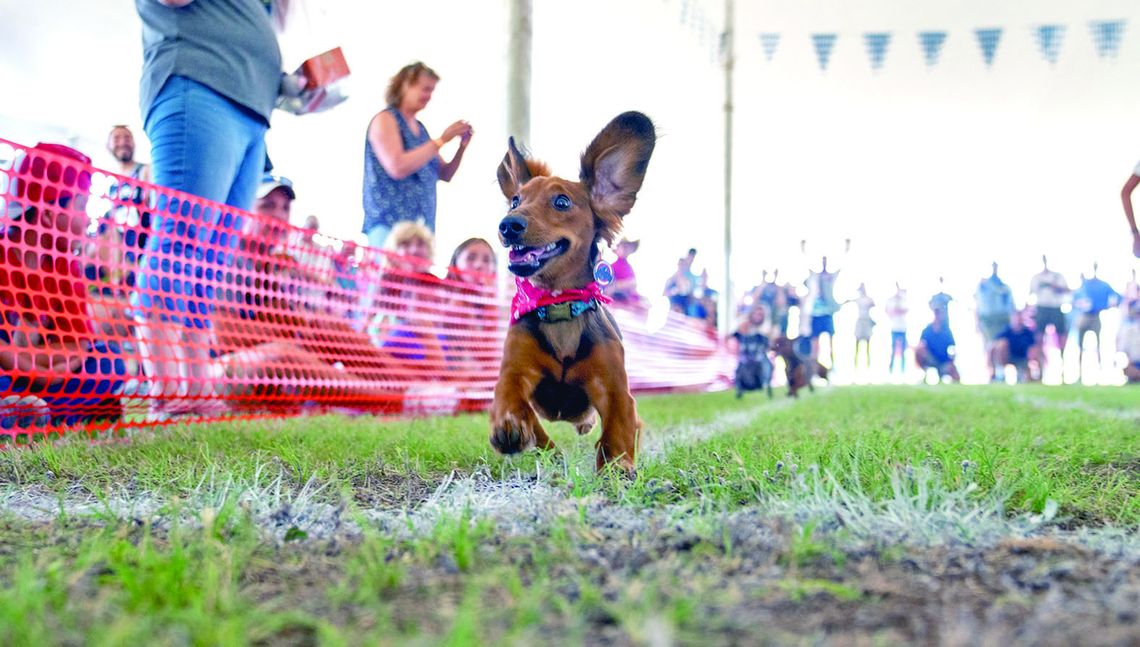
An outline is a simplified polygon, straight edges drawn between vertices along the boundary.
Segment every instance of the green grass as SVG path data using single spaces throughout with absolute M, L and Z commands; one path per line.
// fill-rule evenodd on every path
M 653 479 L 669 480 L 674 489 L 656 498 L 669 502 L 698 498 L 713 500 L 724 506 L 744 505 L 764 497 L 781 495 L 791 478 L 812 466 L 835 476 L 842 486 L 859 490 L 875 499 L 891 494 L 891 473 L 924 468 L 938 474 L 943 485 L 954 489 L 976 482 L 981 496 L 999 486 L 1009 493 L 1011 510 L 1040 512 L 1049 498 L 1060 503 L 1062 515 L 1129 526 L 1140 523 L 1140 430 L 1135 421 L 1115 416 L 1099 416 L 1080 409 L 1039 408 L 1017 401 L 1009 389 L 980 387 L 912 388 L 851 387 L 835 391 L 813 403 L 809 400 L 759 418 L 753 426 L 672 450 L 663 462 L 646 464 L 639 472 L 641 484 Z M 1073 388 L 1067 397 L 1074 400 L 1084 396 L 1088 389 Z
M 1136 394 L 1132 389 L 964 387 L 849 387 L 768 412 L 746 428 L 731 430 L 702 442 L 672 447 L 661 461 L 642 460 L 637 482 L 594 478 L 590 458 L 594 436 L 578 439 L 565 424 L 552 425 L 552 433 L 571 464 L 554 455 L 531 453 L 508 460 L 496 456 L 488 445 L 485 415 L 386 422 L 363 418 L 324 417 L 172 427 L 160 430 L 153 439 L 93 448 L 80 440 L 0 453 L 0 483 L 33 484 L 59 489 L 77 485 L 97 493 L 125 487 L 165 495 L 186 495 L 209 481 L 245 480 L 281 470 L 297 486 L 313 476 L 333 495 L 377 484 L 383 489 L 415 476 L 426 490 L 453 470 L 463 475 L 486 465 L 499 473 L 534 471 L 536 463 L 550 471 L 562 471 L 580 497 L 599 490 L 636 505 L 696 500 L 733 508 L 780 492 L 788 478 L 813 466 L 876 498 L 888 495 L 892 471 L 919 468 L 934 469 L 949 488 L 977 482 L 981 495 L 1000 485 L 1009 491 L 1013 511 L 1041 511 L 1048 498 L 1059 502 L 1063 514 L 1082 520 L 1132 525 L 1140 522 L 1137 469 L 1140 459 L 1140 433 L 1135 420 L 1118 413 L 1140 412 L 1140 406 L 1116 407 Z M 765 398 L 738 400 L 726 393 L 641 398 L 640 409 L 646 424 L 646 443 L 666 437 L 679 426 L 705 424 L 724 414 L 769 406 Z M 1034 406 L 1034 401 L 1059 402 L 1062 406 Z M 655 490 L 654 483 L 670 483 L 668 491 Z
M 1070 526 L 1113 524 L 1135 534 L 1140 517 L 1140 392 L 1130 389 L 966 387 L 850 387 L 804 397 L 788 406 L 752 395 L 739 402 L 729 392 L 640 398 L 650 446 L 693 426 L 719 423 L 723 432 L 643 457 L 636 479 L 593 472 L 593 436 L 578 438 L 567 424 L 551 427 L 562 454 L 529 454 L 507 460 L 489 450 L 485 415 L 401 422 L 332 417 L 172 427 L 129 443 L 93 447 L 78 441 L 0 452 L 0 495 L 32 487 L 64 497 L 78 487 L 94 493 L 142 492 L 163 502 L 156 516 L 127 519 L 111 510 L 90 518 L 61 511 L 56 519 L 33 523 L 0 511 L 0 644 L 313 644 L 493 644 L 550 641 L 575 644 L 608 632 L 622 641 L 649 642 L 663 630 L 679 642 L 700 641 L 710 632 L 740 637 L 739 619 L 712 611 L 763 602 L 857 605 L 866 602 L 847 558 L 842 531 L 822 530 L 837 514 L 771 523 L 772 547 L 759 550 L 755 538 L 730 522 L 732 513 L 808 496 L 813 482 L 879 502 L 902 500 L 922 514 L 955 497 L 981 502 L 1004 501 L 1006 515 L 1041 512 L 1054 503 Z M 416 502 L 451 475 L 480 471 L 497 476 L 545 474 L 571 500 L 564 512 L 529 536 L 500 536 L 495 526 L 466 506 L 442 515 L 424 533 L 380 533 L 362 513 L 374 506 Z M 316 541 L 291 528 L 282 544 L 269 540 L 238 497 L 240 487 L 266 487 L 281 473 L 280 487 L 297 493 L 310 479 L 320 487 L 319 499 L 345 503 L 361 532 Z M 607 506 L 684 519 L 683 548 L 665 550 L 670 524 L 633 538 L 595 523 L 596 507 Z M 884 562 L 898 562 L 904 554 L 897 545 L 882 548 Z
M 323 416 L 278 420 L 228 422 L 187 426 L 174 425 L 158 429 L 150 439 L 95 448 L 77 436 L 59 444 L 40 443 L 24 450 L 0 452 L 0 482 L 50 484 L 77 482 L 93 490 L 130 483 L 141 490 L 177 494 L 192 490 L 205 479 L 220 475 L 246 481 L 267 465 L 278 466 L 300 482 L 313 475 L 324 481 L 356 485 L 374 476 L 387 477 L 393 472 L 435 478 L 453 471 L 468 472 L 486 464 L 532 471 L 536 456 L 532 454 L 514 458 L 509 465 L 495 455 L 488 442 L 489 427 L 485 413 L 440 419 L 383 420 L 366 417 Z M 747 409 L 755 404 L 734 401 L 721 394 L 683 394 L 675 396 L 642 398 L 641 413 L 650 429 L 661 429 L 681 423 L 698 424 L 709 421 L 724 410 Z M 573 446 L 577 441 L 567 425 L 549 425 L 560 444 Z

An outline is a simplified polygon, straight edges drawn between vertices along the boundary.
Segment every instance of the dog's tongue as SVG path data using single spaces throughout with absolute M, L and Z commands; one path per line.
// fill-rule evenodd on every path
M 537 262 L 541 250 L 538 248 L 528 247 L 519 250 L 511 249 L 508 255 L 510 264 L 531 264 Z

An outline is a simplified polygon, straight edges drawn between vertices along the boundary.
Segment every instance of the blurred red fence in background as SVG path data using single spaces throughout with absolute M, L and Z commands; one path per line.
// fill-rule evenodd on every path
M 393 415 L 429 415 L 481 410 L 489 404 L 498 372 L 510 296 L 498 295 L 493 277 L 437 275 L 409 260 L 306 232 L 282 222 L 99 170 L 49 149 L 30 148 L 0 140 L 0 441 L 71 430 L 93 433 L 173 421 L 292 415 L 308 411 L 366 412 Z M 625 337 L 630 385 L 636 392 L 727 388 L 735 362 L 702 324 L 674 314 L 651 329 L 643 311 L 613 310 Z

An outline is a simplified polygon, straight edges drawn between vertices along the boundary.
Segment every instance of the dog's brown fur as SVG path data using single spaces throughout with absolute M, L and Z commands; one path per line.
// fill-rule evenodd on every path
M 554 446 L 537 418 L 570 421 L 581 435 L 590 432 L 600 416 L 603 430 L 597 444 L 597 469 L 616 461 L 628 471 L 634 470 L 641 426 L 633 396 L 629 391 L 620 332 L 611 314 L 601 305 L 568 321 L 542 322 L 532 313 L 510 327 L 506 340 L 501 370 L 490 412 L 490 443 L 499 452 L 510 455 L 536 446 L 552 450 Z M 500 227 L 500 241 L 506 246 L 516 244 L 535 248 L 565 240 L 565 251 L 541 264 L 536 271 L 511 266 L 512 271 L 527 277 L 535 286 L 552 291 L 584 287 L 591 282 L 600 240 L 613 244 L 642 184 L 656 138 L 653 123 L 641 113 L 627 112 L 614 119 L 598 134 L 581 157 L 580 181 L 576 182 L 550 175 L 545 166 L 525 158 L 510 139 L 506 155 L 498 170 L 499 184 L 510 205 L 517 198 Z M 554 200 L 565 195 L 572 205 L 565 209 L 556 209 Z M 516 230 L 511 231 L 507 221 L 515 222 Z
M 789 390 L 788 396 L 798 398 L 798 391 L 806 386 L 811 391 L 815 391 L 810 378 L 815 376 L 809 372 L 809 363 L 814 364 L 815 368 L 814 374 L 828 380 L 828 369 L 817 361 L 813 360 L 804 360 L 794 350 L 796 340 L 785 337 L 777 337 L 772 344 L 772 350 L 784 360 L 786 378 Z

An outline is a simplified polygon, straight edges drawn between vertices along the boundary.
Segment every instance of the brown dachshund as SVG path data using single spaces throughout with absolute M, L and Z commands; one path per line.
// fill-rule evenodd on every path
M 817 361 L 808 356 L 802 356 L 795 350 L 799 339 L 790 339 L 786 337 L 777 337 L 772 344 L 772 350 L 784 360 L 786 378 L 789 390 L 789 396 L 798 398 L 798 391 L 806 386 L 810 391 L 815 391 L 810 380 L 816 375 L 828 380 L 828 369 Z M 808 370 L 812 364 L 815 369 L 814 374 Z
M 634 399 L 629 390 L 621 334 L 593 275 L 601 240 L 613 244 L 620 231 L 623 218 L 633 207 L 657 139 L 653 123 L 642 113 L 629 112 L 619 115 L 604 128 L 582 154 L 579 182 L 552 176 L 543 164 L 525 158 L 510 138 L 506 155 L 498 170 L 498 181 L 510 207 L 499 226 L 500 241 L 508 250 L 508 269 L 517 276 L 518 291 L 512 306 L 512 322 L 506 338 L 501 370 L 490 412 L 490 443 L 500 453 L 511 454 L 537 447 L 551 450 L 554 446 L 537 417 L 571 422 L 580 434 L 590 433 L 599 416 L 603 427 L 596 454 L 597 469 L 616 461 L 630 473 L 634 469 L 641 427 Z

